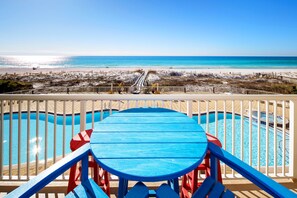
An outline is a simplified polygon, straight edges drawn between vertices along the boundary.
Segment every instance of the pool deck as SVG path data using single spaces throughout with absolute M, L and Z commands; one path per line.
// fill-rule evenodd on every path
M 138 106 L 138 107 L 155 106 L 171 109 L 185 113 L 187 112 L 187 104 L 185 100 L 180 102 L 176 101 L 169 102 L 171 101 L 156 101 L 155 103 L 152 101 L 138 101 L 137 105 L 135 101 L 129 101 L 129 105 L 126 101 L 111 101 L 111 105 L 109 101 L 103 101 L 102 106 L 104 110 L 114 109 L 121 110 Z M 66 100 L 65 105 L 65 114 L 72 114 L 72 102 Z M 234 101 L 234 111 L 237 115 L 241 113 L 241 106 L 240 101 Z M 200 113 L 206 113 L 207 109 L 206 105 L 207 101 L 201 99 L 200 104 Z M 57 101 L 57 114 L 63 115 L 63 101 Z M 224 101 L 217 100 L 217 110 L 223 112 L 224 110 Z M 54 113 L 54 102 L 49 100 L 48 105 L 48 113 Z M 87 101 L 86 106 L 86 112 L 92 112 L 93 102 L 91 101 Z M 74 103 L 74 113 L 80 113 L 80 102 L 76 101 Z M 226 101 L 226 112 L 232 112 L 232 101 Z M 209 105 L 209 112 L 215 111 L 215 101 L 208 101 Z M 101 111 L 101 102 L 94 102 L 94 111 Z M 249 101 L 243 101 L 243 114 L 246 115 L 245 110 L 249 109 Z M 45 110 L 45 102 L 40 100 L 39 105 L 39 111 L 44 112 Z M 193 114 L 198 114 L 198 103 L 193 101 Z M 282 111 L 281 104 L 277 104 L 277 115 L 282 117 Z M 36 101 L 31 101 L 30 106 L 31 111 L 36 111 Z M 22 111 L 27 111 L 27 100 L 22 103 Z M 18 105 L 16 101 L 13 104 L 13 111 L 18 113 Z M 265 111 L 266 108 L 265 103 L 260 103 L 260 111 Z M 252 106 L 252 110 L 257 110 L 258 108 L 257 103 L 253 101 Z M 269 103 L 269 112 L 273 112 L 274 108 L 273 103 Z M 4 109 L 4 113 L 9 113 L 9 105 L 5 104 Z M 289 112 L 289 108 L 286 108 L 286 117 L 288 120 Z
M 271 197 L 265 192 L 250 182 L 244 179 L 227 179 L 223 180 L 225 186 L 235 194 L 236 196 L 244 198 L 250 198 L 248 197 L 254 198 L 259 197 L 264 198 Z M 50 184 L 39 193 L 37 197 L 49 197 L 47 198 L 56 197 L 64 197 L 66 192 L 67 186 L 67 182 L 61 182 L 55 181 Z M 9 192 L 20 185 L 23 182 L 8 182 L 0 181 L 0 197 L 3 197 Z M 274 180 L 283 185 L 291 190 L 297 194 L 297 181 L 293 181 L 290 179 L 276 179 Z M 116 198 L 118 183 L 118 181 L 111 181 L 111 198 Z M 154 183 L 145 183 L 152 189 L 156 188 L 162 184 L 162 182 L 158 182 Z M 129 187 L 132 187 L 136 182 L 129 182 Z

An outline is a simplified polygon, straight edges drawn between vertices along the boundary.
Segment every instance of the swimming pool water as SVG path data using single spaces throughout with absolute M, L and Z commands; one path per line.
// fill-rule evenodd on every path
M 39 129 L 38 140 L 36 137 L 36 112 L 30 114 L 30 136 L 29 140 L 30 154 L 30 162 L 36 161 L 35 160 L 36 153 L 38 153 L 38 160 L 44 160 L 46 151 L 48 159 L 53 158 L 54 134 L 54 114 L 48 114 L 48 134 L 47 138 L 48 146 L 45 152 L 45 113 L 39 113 Z M 21 164 L 27 162 L 27 121 L 28 115 L 26 111 L 21 114 L 21 138 L 20 144 L 17 144 L 18 140 L 18 113 L 13 113 L 12 128 L 12 164 L 18 164 L 18 148 L 20 147 Z M 4 165 L 9 165 L 9 135 L 10 115 L 5 113 L 4 118 L 4 126 L 3 149 L 3 161 Z M 57 115 L 56 136 L 56 148 L 57 156 L 62 156 L 63 152 L 63 115 Z M 67 115 L 65 121 L 66 121 L 65 130 L 65 152 L 66 154 L 71 152 L 70 147 L 70 141 L 72 138 L 72 115 Z M 80 133 L 80 115 L 74 115 L 74 134 Z M 87 112 L 86 121 L 86 129 L 92 128 L 92 114 Z M 101 114 L 100 112 L 94 112 L 94 121 L 99 123 Z M 109 111 L 103 111 L 103 118 L 109 117 Z M 39 146 L 37 149 L 37 142 L 38 141 Z M 114 110 L 113 113 L 117 113 Z
M 260 145 L 258 145 L 258 122 L 253 119 L 252 122 L 252 165 L 257 167 L 258 146 L 260 146 L 260 166 L 266 165 L 266 125 L 261 123 L 260 128 Z M 241 115 L 235 115 L 235 120 L 234 122 L 235 128 L 234 132 L 235 136 L 235 151 L 234 155 L 239 158 L 241 158 Z M 244 120 L 243 147 L 244 154 L 243 161 L 249 164 L 249 118 L 245 117 L 242 119 Z M 232 154 L 232 114 L 227 112 L 226 117 L 226 150 Z M 274 129 L 271 127 L 269 127 L 269 134 L 268 132 L 269 139 L 268 145 L 269 161 L 269 166 L 274 165 Z M 282 165 L 282 144 L 283 142 L 282 131 L 277 130 L 277 136 L 276 140 L 277 144 L 277 165 Z M 224 113 L 218 113 L 218 137 L 224 147 Z M 209 133 L 215 136 L 215 113 L 209 113 Z M 288 134 L 285 135 L 287 144 L 285 146 L 286 164 L 288 164 L 289 155 L 288 150 L 289 152 L 289 138 Z M 205 114 L 201 116 L 201 125 L 206 131 L 206 116 Z M 197 122 L 198 116 L 194 116 L 193 120 L 194 118 Z
M 30 162 L 35 161 L 36 154 L 38 154 L 38 159 L 43 160 L 45 156 L 45 152 L 47 152 L 48 159 L 53 158 L 54 134 L 54 117 L 52 114 L 48 114 L 48 139 L 47 137 L 48 146 L 45 151 L 45 113 L 39 113 L 39 138 L 36 140 L 36 113 L 30 113 L 30 136 L 29 140 L 30 154 Z M 20 144 L 17 144 L 18 140 L 18 113 L 13 113 L 12 130 L 12 164 L 18 164 L 18 149 L 20 145 L 20 151 L 21 163 L 27 162 L 27 120 L 28 114 L 23 111 L 21 122 L 21 139 Z M 9 165 L 9 114 L 4 114 L 4 131 L 3 152 L 4 156 L 3 161 L 4 165 Z M 61 156 L 63 151 L 63 115 L 57 115 L 56 136 L 56 148 L 57 156 Z M 241 152 L 241 118 L 239 115 L 235 115 L 235 151 L 234 155 L 240 158 Z M 252 165 L 256 167 L 257 163 L 258 137 L 257 133 L 258 129 L 258 123 L 253 120 L 252 127 Z M 261 166 L 266 165 L 266 126 L 261 123 L 260 138 L 260 158 Z M 226 115 L 226 150 L 232 153 L 232 114 L 228 113 Z M 65 120 L 66 124 L 65 129 L 65 154 L 71 152 L 69 144 L 72 137 L 72 116 L 68 115 Z M 244 156 L 243 160 L 248 163 L 249 161 L 249 119 L 244 117 L 244 147 Z M 269 166 L 274 165 L 274 145 L 274 135 L 273 128 L 269 127 Z M 218 137 L 224 146 L 224 113 L 218 113 Z M 282 166 L 282 132 L 277 132 L 277 164 Z M 215 113 L 209 113 L 209 133 L 215 134 Z M 80 115 L 74 115 L 74 135 L 80 131 Z M 92 128 L 92 114 L 87 112 L 86 121 L 86 128 Z M 206 130 L 206 114 L 201 115 L 201 126 Z M 94 117 L 95 123 L 100 121 L 100 112 L 95 112 Z M 286 144 L 286 164 L 288 164 L 288 150 L 289 152 L 288 144 Z M 109 111 L 103 111 L 103 118 L 109 117 Z M 193 119 L 197 121 L 198 116 L 193 116 Z M 288 135 L 286 135 L 286 141 L 290 141 Z M 36 145 L 37 140 L 39 144 L 38 149 Z M 116 114 L 116 111 L 111 112 Z
M 264 119 L 266 122 L 266 112 L 260 112 L 260 118 L 263 122 Z M 277 124 L 282 124 L 283 122 L 283 118 L 281 116 L 277 116 L 276 119 Z M 274 121 L 274 115 L 271 113 L 269 113 L 268 118 L 270 123 L 273 123 Z M 259 117 L 258 116 L 258 111 L 253 111 L 252 114 L 254 117 L 255 118 Z

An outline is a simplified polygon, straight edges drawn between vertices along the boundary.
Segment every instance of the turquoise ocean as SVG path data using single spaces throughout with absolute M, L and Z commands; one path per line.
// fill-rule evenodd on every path
M 250 69 L 297 69 L 297 57 L 265 57 L 255 56 L 257 57 L 249 56 L 0 56 L 0 68 L 30 68 L 34 67 L 45 68 L 124 68 L 134 67 L 141 68 L 149 67 L 176 68 L 192 69 L 195 68 L 208 68 L 213 69 L 218 68 L 225 69 L 223 68 Z

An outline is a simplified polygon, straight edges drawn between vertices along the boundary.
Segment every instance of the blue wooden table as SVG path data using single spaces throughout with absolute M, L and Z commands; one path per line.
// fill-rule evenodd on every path
M 95 125 L 93 133 L 90 141 L 91 151 L 96 161 L 107 171 L 119 177 L 119 198 L 123 197 L 127 193 L 128 180 L 150 182 L 167 180 L 173 182 L 173 187 L 178 193 L 178 177 L 179 177 L 191 171 L 201 163 L 206 153 L 207 147 L 207 139 L 204 130 L 192 119 L 181 113 L 172 110 L 160 108 L 135 108 L 119 112 L 108 117 Z

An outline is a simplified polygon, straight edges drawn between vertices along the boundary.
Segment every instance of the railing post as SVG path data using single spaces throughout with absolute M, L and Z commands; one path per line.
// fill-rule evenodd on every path
M 80 101 L 80 131 L 84 131 L 86 128 L 86 101 Z
M 192 118 L 193 114 L 193 101 L 191 100 L 187 100 L 187 116 L 191 118 Z
M 294 133 L 297 132 L 297 100 L 290 100 L 290 122 L 289 141 L 290 139 L 289 148 L 289 154 L 290 152 L 289 161 L 289 172 L 291 176 L 295 179 L 297 179 L 297 139 L 297 135 Z

